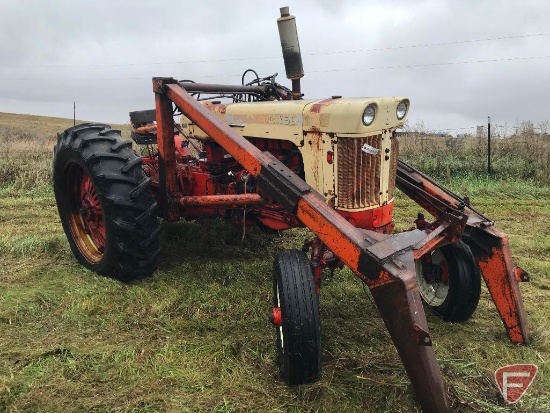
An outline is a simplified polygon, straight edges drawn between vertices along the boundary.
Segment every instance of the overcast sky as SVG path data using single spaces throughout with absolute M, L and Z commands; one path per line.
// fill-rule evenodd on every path
M 278 82 L 291 86 L 285 75 L 276 23 L 280 6 L 290 5 L 291 14 L 296 15 L 305 71 L 301 86 L 306 98 L 322 98 L 334 95 L 352 96 L 405 96 L 411 99 L 410 123 L 423 122 L 430 129 L 472 128 L 485 123 L 490 114 L 494 123 L 511 126 L 522 120 L 531 120 L 536 124 L 550 118 L 550 2 L 539 0 L 455 0 L 397 1 L 323 0 L 239 1 L 115 0 L 109 1 L 49 0 L 0 0 L 0 111 L 72 118 L 73 100 L 80 119 L 119 123 L 128 122 L 128 111 L 154 108 L 151 77 L 166 76 L 203 82 L 240 84 L 242 71 L 252 67 L 264 75 L 279 73 Z

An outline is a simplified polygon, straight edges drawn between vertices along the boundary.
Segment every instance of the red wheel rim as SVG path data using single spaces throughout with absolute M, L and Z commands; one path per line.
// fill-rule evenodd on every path
M 80 197 L 81 203 L 80 216 L 82 220 L 85 231 L 90 237 L 100 252 L 103 252 L 105 247 L 105 227 L 102 208 L 95 188 L 89 176 L 84 172 L 80 184 Z
M 76 164 L 72 164 L 67 167 L 65 174 L 66 196 L 66 204 L 69 209 L 69 224 L 73 239 L 78 249 L 87 260 L 93 263 L 99 262 L 103 256 L 106 244 L 106 231 L 103 210 L 97 191 L 89 175 L 83 168 Z

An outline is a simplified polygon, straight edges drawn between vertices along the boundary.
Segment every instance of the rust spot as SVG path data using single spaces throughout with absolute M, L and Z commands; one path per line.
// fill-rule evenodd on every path
M 310 113 L 320 113 L 321 109 L 333 103 L 335 99 L 331 98 L 327 98 L 327 99 L 322 100 L 312 105 L 310 109 Z
M 387 272 L 383 270 L 379 271 L 377 275 L 372 279 L 361 273 L 357 269 L 353 272 L 367 284 L 369 288 L 374 289 L 395 281 L 394 277 Z
M 312 140 L 316 150 L 320 151 L 322 148 L 322 143 L 323 143 L 320 132 L 315 132 L 317 133 L 313 133 L 313 138 Z
M 226 105 L 222 104 L 218 102 L 212 102 L 208 101 L 203 103 L 203 105 L 213 112 L 218 114 L 223 115 L 226 113 Z
M 320 184 L 319 180 L 320 172 L 320 160 L 322 159 L 321 155 L 322 149 L 322 140 L 320 131 L 307 134 L 310 139 L 309 142 L 312 147 L 313 160 L 312 165 L 312 170 L 315 183 L 318 185 Z

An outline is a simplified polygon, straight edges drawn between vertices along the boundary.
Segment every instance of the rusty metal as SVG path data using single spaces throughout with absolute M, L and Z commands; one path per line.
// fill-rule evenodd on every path
M 292 99 L 295 100 L 299 100 L 302 98 L 301 87 L 301 83 L 300 79 L 292 79 Z
M 517 282 L 529 282 L 530 280 L 529 274 L 526 271 L 519 267 L 516 267 L 514 271 L 514 275 Z
M 446 386 L 439 374 L 434 376 L 433 372 L 439 373 L 439 368 L 432 346 L 422 302 L 417 291 L 415 277 L 408 271 L 399 281 L 385 284 L 377 288 L 371 289 L 372 295 L 386 325 L 413 386 L 418 400 L 425 412 L 448 412 L 450 408 L 449 401 L 446 396 Z M 412 256 L 406 267 L 414 267 Z
M 181 109 L 183 114 L 189 118 L 207 134 L 217 142 L 243 166 L 251 175 L 256 176 L 259 174 L 261 167 L 261 162 L 268 162 L 267 156 L 256 148 L 253 144 L 244 139 L 234 132 L 228 124 L 224 122 L 213 113 L 206 109 L 194 99 L 171 78 L 154 78 L 153 83 L 161 83 L 165 91 L 165 95 L 168 100 L 173 102 Z M 232 139 L 227 137 L 229 136 L 241 138 L 239 139 Z
M 420 296 L 414 281 L 416 277 L 412 250 L 414 245 L 426 234 L 418 231 L 391 236 L 392 243 L 380 244 L 391 237 L 356 228 L 334 210 L 327 206 L 324 199 L 269 153 L 264 153 L 234 131 L 224 122 L 194 99 L 172 79 L 157 79 L 153 81 L 156 93 L 162 93 L 177 105 L 183 113 L 209 135 L 254 176 L 259 178 L 258 185 L 290 212 L 295 213 L 298 219 L 315 233 L 323 243 L 362 279 L 366 282 L 373 294 L 420 401 L 424 409 L 429 412 L 448 411 L 448 402 L 444 387 L 444 382 L 436 360 L 433 348 L 425 343 L 418 344 L 418 325 L 429 336 Z M 157 107 L 157 115 L 172 116 L 168 112 Z M 286 193 L 280 193 L 279 189 L 286 189 Z M 157 99 L 157 103 L 162 103 L 163 99 Z M 391 295 L 387 296 L 387 290 L 391 290 Z M 161 118 L 158 122 L 167 122 Z
M 522 274 L 522 280 L 528 280 L 528 274 L 522 269 L 514 264 L 511 254 L 508 237 L 502 232 L 493 226 L 483 226 L 479 223 L 467 225 L 463 239 L 470 247 L 476 259 L 490 294 L 509 336 L 511 342 L 515 344 L 530 344 L 530 334 L 516 274 Z
M 249 193 L 245 194 L 219 195 L 189 196 L 184 196 L 171 201 L 185 207 L 206 207 L 217 208 L 239 206 L 243 206 L 262 205 L 266 203 L 266 200 L 262 198 L 259 194 L 253 193 Z
M 517 278 L 518 273 L 522 279 L 528 279 L 528 274 L 522 269 L 514 264 L 510 250 L 508 238 L 504 233 L 496 228 L 491 220 L 472 208 L 469 204 L 469 200 L 461 198 L 409 165 L 399 161 L 397 176 L 397 186 L 436 218 L 440 225 L 437 230 L 439 238 L 433 237 L 433 245 L 427 245 L 424 249 L 428 250 L 444 242 L 448 243 L 460 237 L 469 245 L 478 264 L 485 282 L 502 320 L 511 342 L 517 344 L 530 344 L 530 335 Z M 441 225 L 447 225 L 442 230 Z
M 380 156 L 373 156 L 365 155 L 361 148 L 366 144 L 380 151 L 382 136 L 381 134 L 364 138 L 344 139 L 338 139 L 337 176 L 337 207 L 350 209 L 371 207 L 380 203 L 380 168 L 381 160 Z
M 314 279 L 316 287 L 317 294 L 320 293 L 322 274 L 324 266 L 322 262 L 324 250 L 326 248 L 320 239 L 317 237 L 309 243 L 308 248 L 311 248 L 311 256 L 310 260 L 313 271 Z
M 152 124 L 150 125 L 146 125 L 138 127 L 132 127 L 132 132 L 133 132 L 137 134 L 144 134 L 151 133 L 156 134 L 157 130 L 157 126 L 156 124 Z
M 212 84 L 208 84 L 189 82 L 179 82 L 179 86 L 186 90 L 189 93 L 201 93 L 199 92 L 220 94 L 229 93 L 254 94 L 265 96 L 267 91 L 267 86 L 257 85 L 259 86 L 235 85 Z
M 174 126 L 174 121 L 172 115 L 172 101 L 162 92 L 163 85 L 161 80 L 153 79 L 153 90 L 155 94 L 157 131 L 157 141 L 159 157 L 159 207 L 163 218 L 169 221 L 175 221 L 179 219 L 179 213 L 177 205 L 171 204 L 169 200 L 179 197 L 179 193 L 176 169 L 176 159 L 173 136 Z

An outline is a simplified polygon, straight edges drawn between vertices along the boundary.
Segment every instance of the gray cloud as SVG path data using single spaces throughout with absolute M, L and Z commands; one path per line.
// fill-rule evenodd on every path
M 357 96 L 393 95 L 408 96 L 412 100 L 411 122 L 423 121 L 429 127 L 436 129 L 468 127 L 483 123 L 489 114 L 503 123 L 529 119 L 539 123 L 550 118 L 546 103 L 548 91 L 550 58 L 523 60 L 502 60 L 523 57 L 550 56 L 550 36 L 530 36 L 550 33 L 546 23 L 550 10 L 550 3 L 536 1 L 395 1 L 293 1 L 287 1 L 297 18 L 306 75 L 302 81 L 306 97 L 320 98 L 332 95 Z M 160 0 L 153 3 L 142 1 L 11 1 L 3 1 L 1 16 L 0 57 L 0 111 L 30 113 L 54 116 L 72 116 L 72 101 L 77 101 L 77 117 L 106 122 L 126 122 L 128 111 L 154 106 L 150 80 L 154 76 L 170 76 L 214 83 L 240 83 L 240 73 L 251 66 L 263 74 L 279 73 L 279 81 L 286 83 L 275 21 L 279 15 L 278 6 L 249 0 L 229 3 L 224 1 L 192 2 Z M 527 37 L 426 46 L 419 45 L 521 36 Z

